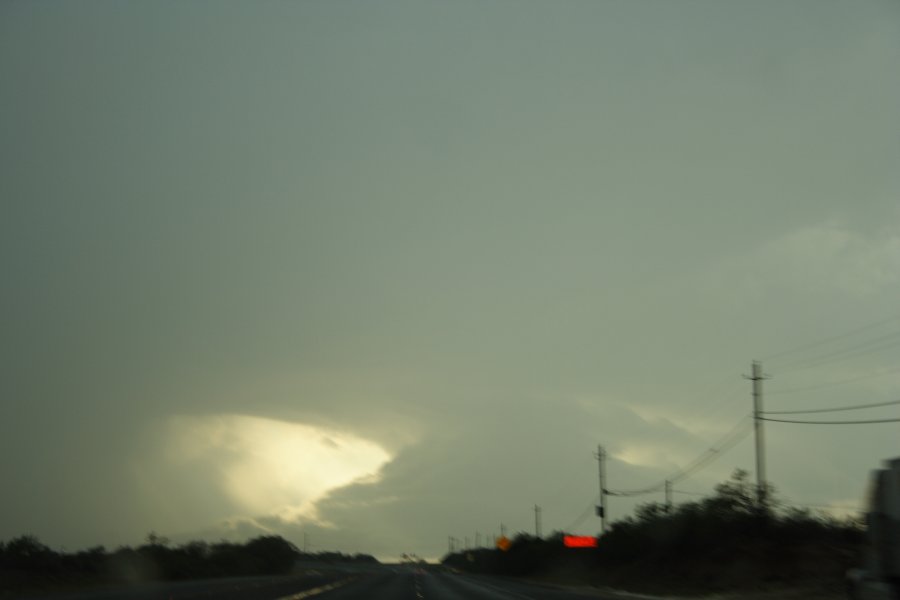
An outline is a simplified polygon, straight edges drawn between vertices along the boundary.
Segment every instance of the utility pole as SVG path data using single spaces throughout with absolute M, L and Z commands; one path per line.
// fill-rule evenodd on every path
M 667 513 L 671 512 L 672 506 L 672 482 L 669 480 L 665 480 L 665 510 Z
M 505 537 L 505 535 L 506 529 L 504 524 L 502 523 L 500 523 L 500 533 L 501 537 Z
M 481 541 L 480 532 L 476 531 L 475 534 L 475 547 L 480 549 L 481 545 Z
M 599 484 L 600 496 L 600 502 L 597 508 L 597 514 L 601 520 L 601 534 L 605 533 L 605 524 L 607 519 L 606 510 L 606 501 L 605 470 L 606 453 L 602 445 L 598 445 L 598 450 L 596 456 L 598 463 Z
M 535 514 L 535 528 L 536 536 L 539 540 L 542 538 L 541 517 L 541 507 L 535 504 L 534 508 Z
M 761 362 L 754 360 L 752 364 L 751 375 L 744 377 L 752 381 L 753 411 L 755 439 L 757 494 L 758 508 L 765 509 L 767 502 L 767 488 L 765 468 L 764 445 L 764 437 L 762 417 L 762 381 L 768 377 L 763 376 Z

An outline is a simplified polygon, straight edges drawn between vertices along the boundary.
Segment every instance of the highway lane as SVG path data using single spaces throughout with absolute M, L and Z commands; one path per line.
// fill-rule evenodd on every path
M 315 573 L 300 576 L 247 578 L 174 583 L 162 583 L 29 598 L 33 600 L 302 600 L 310 599 L 325 600 L 580 600 L 604 598 L 612 600 L 612 597 L 591 591 L 571 591 L 510 579 L 453 573 L 440 567 L 396 566 L 384 566 Z
M 603 597 L 597 593 L 565 590 L 502 578 L 480 577 L 451 573 L 441 569 L 396 568 L 387 573 L 371 574 L 344 581 L 340 586 L 315 596 L 323 600 L 543 600 L 596 600 Z
M 234 600 L 272 600 L 296 595 L 303 592 L 310 592 L 318 595 L 337 582 L 350 581 L 351 575 L 343 570 L 329 571 L 315 571 L 301 575 L 269 577 L 247 577 L 175 582 L 156 582 L 131 585 L 121 585 L 52 594 L 31 594 L 12 597 L 30 600 Z M 352 576 L 363 576 L 368 570 L 358 568 Z

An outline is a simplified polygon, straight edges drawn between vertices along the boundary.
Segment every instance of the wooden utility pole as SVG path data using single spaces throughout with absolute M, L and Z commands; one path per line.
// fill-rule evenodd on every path
M 598 450 L 596 456 L 598 463 L 599 487 L 600 496 L 599 501 L 599 505 L 597 508 L 597 513 L 601 520 L 601 534 L 605 533 L 605 524 L 607 520 L 606 507 L 606 487 L 605 483 L 606 475 L 605 470 L 606 453 L 602 445 L 598 445 Z
M 752 382 L 753 411 L 755 440 L 756 475 L 757 491 L 757 500 L 758 506 L 762 511 L 767 505 L 767 488 L 764 449 L 764 436 L 762 415 L 763 411 L 763 402 L 762 381 L 768 377 L 763 376 L 761 362 L 754 360 L 751 366 L 751 376 L 744 376 Z

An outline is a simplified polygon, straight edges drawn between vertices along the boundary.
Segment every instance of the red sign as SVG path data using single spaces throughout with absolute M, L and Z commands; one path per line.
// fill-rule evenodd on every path
M 566 547 L 575 548 L 592 548 L 597 547 L 597 538 L 590 536 L 574 536 L 566 535 L 563 540 Z

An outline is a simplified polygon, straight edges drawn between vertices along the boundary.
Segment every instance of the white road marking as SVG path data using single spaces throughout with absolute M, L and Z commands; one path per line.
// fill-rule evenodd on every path
M 287 596 L 278 598 L 277 600 L 300 600 L 321 594 L 343 586 L 357 578 L 354 576 L 346 579 L 322 586 Z

